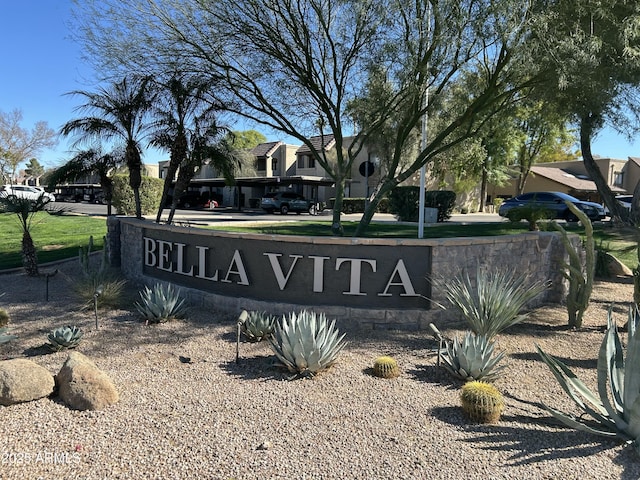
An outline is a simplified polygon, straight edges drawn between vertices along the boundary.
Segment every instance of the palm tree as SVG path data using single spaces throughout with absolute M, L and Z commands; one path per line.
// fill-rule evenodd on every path
M 45 207 L 49 200 L 42 194 L 37 200 L 11 195 L 0 199 L 3 212 L 16 214 L 22 229 L 21 253 L 23 265 L 28 276 L 39 276 L 37 253 L 31 234 L 31 228 L 37 213 L 45 210 Z
M 161 200 L 156 220 L 159 224 L 169 190 L 177 172 L 179 172 L 174 191 L 168 223 L 171 223 L 179 199 L 198 169 L 207 161 L 213 162 L 224 175 L 231 179 L 233 175 L 235 160 L 229 149 L 223 148 L 221 140 L 228 130 L 217 125 L 216 115 L 224 107 L 211 98 L 209 94 L 214 85 L 212 81 L 190 78 L 176 73 L 165 84 L 159 83 L 157 87 L 158 97 L 153 113 L 156 119 L 151 143 L 156 146 L 170 150 L 170 157 Z
M 233 184 L 235 172 L 239 168 L 242 153 L 235 149 L 227 140 L 228 130 L 213 124 L 202 128 L 197 120 L 194 125 L 194 129 L 186 158 L 180 165 L 174 191 L 170 213 L 167 221 L 168 225 L 172 222 L 179 198 L 186 189 L 197 171 L 205 164 L 209 164 L 225 179 L 227 184 Z
M 73 158 L 63 165 L 53 171 L 49 178 L 48 182 L 50 189 L 61 183 L 78 180 L 78 179 L 95 173 L 98 175 L 100 184 L 107 204 L 107 215 L 112 215 L 113 182 L 111 175 L 116 168 L 124 163 L 124 152 L 120 150 L 115 150 L 109 153 L 104 153 L 99 145 L 90 149 L 79 151 Z
M 142 78 L 131 77 L 114 84 L 107 88 L 100 88 L 97 93 L 93 93 L 85 91 L 75 91 L 70 93 L 87 97 L 87 103 L 78 108 L 83 111 L 94 112 L 96 116 L 90 116 L 69 121 L 61 129 L 62 135 L 78 134 L 78 139 L 74 145 L 91 140 L 114 140 L 124 145 L 124 159 L 129 171 L 129 183 L 133 190 L 134 194 L 137 218 L 142 218 L 139 191 L 142 179 L 142 166 L 141 141 L 150 134 L 150 125 L 145 120 L 153 101 L 153 93 L 150 87 L 150 80 L 147 76 Z

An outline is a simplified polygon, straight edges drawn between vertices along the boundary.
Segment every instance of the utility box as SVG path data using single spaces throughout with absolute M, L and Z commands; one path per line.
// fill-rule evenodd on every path
M 437 223 L 438 215 L 438 208 L 426 207 L 424 209 L 424 223 Z

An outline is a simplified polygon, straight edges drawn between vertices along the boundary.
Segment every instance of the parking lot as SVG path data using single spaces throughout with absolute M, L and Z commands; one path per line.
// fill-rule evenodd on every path
M 260 209 L 247 209 L 240 211 L 227 207 L 223 207 L 213 210 L 200 210 L 188 209 L 176 210 L 175 222 L 187 222 L 195 224 L 205 224 L 223 222 L 258 221 L 280 221 L 285 220 L 290 221 L 298 219 L 330 219 L 332 214 L 331 210 L 325 210 L 317 216 L 311 216 L 307 214 L 298 214 L 292 213 L 285 215 L 276 213 L 268 214 Z M 95 216 L 107 216 L 107 206 L 99 204 L 55 202 L 51 207 L 55 209 L 62 209 L 66 211 Z M 502 222 L 506 220 L 493 213 L 474 213 L 470 214 L 453 214 L 449 222 L 464 223 L 471 223 Z M 374 221 L 395 222 L 397 221 L 392 214 L 374 214 Z M 342 219 L 346 221 L 359 221 L 362 214 L 343 214 Z M 163 218 L 167 216 L 169 209 L 164 209 Z M 155 214 L 146 217 L 150 219 L 155 219 Z

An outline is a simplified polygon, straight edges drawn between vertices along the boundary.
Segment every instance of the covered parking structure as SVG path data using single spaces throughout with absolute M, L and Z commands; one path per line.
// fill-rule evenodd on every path
M 284 177 L 242 177 L 236 178 L 234 184 L 228 185 L 224 178 L 196 178 L 190 182 L 188 190 L 208 194 L 212 198 L 222 195 L 222 205 L 233 206 L 241 209 L 247 207 L 259 208 L 259 200 L 268 191 L 286 190 L 296 192 L 315 202 L 327 202 L 334 192 L 334 180 L 328 177 L 308 176 L 286 176 Z M 258 203 L 255 204 L 257 198 Z

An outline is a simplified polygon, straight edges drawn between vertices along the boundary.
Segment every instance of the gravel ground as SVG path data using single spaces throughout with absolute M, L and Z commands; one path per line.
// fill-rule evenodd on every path
M 615 300 L 619 325 L 626 321 L 625 305 L 633 296 L 630 280 L 597 283 L 583 329 L 567 331 L 565 309 L 550 306 L 534 311 L 528 321 L 497 337 L 497 349 L 507 352 L 508 368 L 496 385 L 505 395 L 506 408 L 499 424 L 488 426 L 469 423 L 459 409 L 459 386 L 436 362 L 433 340 L 426 332 L 372 331 L 354 330 L 343 324 L 349 343 L 332 369 L 311 380 L 287 381 L 287 374 L 278 368 L 267 344 L 241 344 L 241 363 L 235 364 L 235 314 L 193 310 L 188 320 L 145 327 L 128 304 L 128 309 L 100 311 L 100 329 L 95 331 L 93 310 L 83 310 L 71 287 L 76 267 L 72 262 L 57 266 L 60 272 L 50 280 L 49 302 L 44 302 L 44 279 L 15 274 L 0 275 L 0 305 L 11 314 L 11 326 L 20 339 L 0 346 L 0 358 L 28 357 L 56 374 L 67 356 L 65 352 L 47 354 L 43 347 L 47 331 L 66 324 L 79 324 L 86 334 L 78 349 L 97 363 L 113 380 L 122 396 L 118 404 L 97 412 L 72 411 L 51 398 L 3 408 L 0 429 L 1 479 L 69 478 L 232 479 L 640 479 L 640 458 L 631 447 L 619 442 L 563 428 L 540 408 L 538 401 L 568 410 L 572 406 L 535 352 L 534 341 L 549 353 L 563 358 L 587 384 L 595 388 L 595 361 L 606 319 L 606 308 Z M 383 354 L 395 356 L 403 370 L 399 379 L 381 380 L 369 374 L 374 358 Z M 450 337 L 464 329 L 438 325 Z

